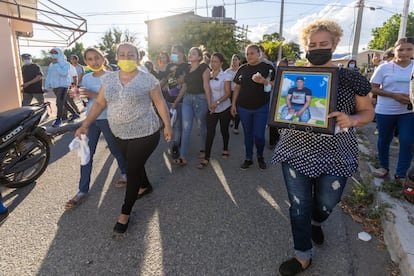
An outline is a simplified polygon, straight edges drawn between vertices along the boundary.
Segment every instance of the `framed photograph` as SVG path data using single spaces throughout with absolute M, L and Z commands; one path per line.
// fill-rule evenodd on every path
M 270 113 L 268 117 L 268 125 L 280 128 L 287 128 L 296 129 L 309 132 L 313 132 L 333 135 L 335 128 L 335 118 L 328 118 L 329 113 L 335 111 L 337 102 L 338 68 L 334 67 L 278 67 L 275 79 L 275 83 L 271 102 Z

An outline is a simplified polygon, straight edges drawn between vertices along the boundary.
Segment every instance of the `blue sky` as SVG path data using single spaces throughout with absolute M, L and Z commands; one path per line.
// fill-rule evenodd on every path
M 304 79 L 305 87 L 310 89 L 312 92 L 312 97 L 321 98 L 327 98 L 327 91 L 329 78 L 329 74 L 315 74 L 315 73 L 303 75 L 297 72 L 287 72 L 289 71 L 283 73 L 283 81 L 281 89 L 281 96 L 286 96 L 290 88 L 296 87 L 296 77 L 303 77 Z
M 123 30 L 128 29 L 131 33 L 135 33 L 140 41 L 140 46 L 146 48 L 146 42 L 147 30 L 144 21 L 194 10 L 200 16 L 210 16 L 213 6 L 225 5 L 226 17 L 234 18 L 238 21 L 237 25 L 248 27 L 248 38 L 255 42 L 262 38 L 262 34 L 268 34 L 279 31 L 281 1 L 227 0 L 202 1 L 186 0 L 175 1 L 167 0 L 156 0 L 146 1 L 128 0 L 112 1 L 106 0 L 98 1 L 70 0 L 54 0 L 58 4 L 87 19 L 88 25 L 88 32 L 80 40 L 85 47 L 98 44 L 105 31 L 112 27 L 117 27 Z M 352 48 L 353 33 L 357 11 L 355 7 L 358 1 L 344 0 L 333 1 L 327 0 L 285 0 L 284 21 L 283 35 L 287 41 L 293 41 L 299 43 L 299 34 L 304 25 L 313 20 L 319 18 L 335 19 L 344 28 L 344 35 L 336 53 L 343 53 L 350 52 Z M 379 26 L 395 13 L 402 13 L 404 0 L 379 0 L 377 1 L 365 1 L 360 44 L 360 50 L 366 47 L 371 38 L 371 29 Z M 41 51 L 36 48 L 21 48 L 22 51 L 31 52 L 36 55 Z M 414 11 L 414 6 L 412 2 L 409 11 Z

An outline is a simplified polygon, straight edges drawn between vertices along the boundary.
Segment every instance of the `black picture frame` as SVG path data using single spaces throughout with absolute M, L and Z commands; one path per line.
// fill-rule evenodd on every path
M 328 114 L 336 110 L 337 98 L 338 76 L 339 69 L 335 67 L 311 67 L 281 66 L 277 68 L 268 119 L 268 125 L 279 128 L 287 128 L 324 134 L 333 135 L 335 131 L 335 118 L 328 118 Z M 291 108 L 287 107 L 289 102 Z M 301 81 L 303 86 L 305 87 L 301 87 Z

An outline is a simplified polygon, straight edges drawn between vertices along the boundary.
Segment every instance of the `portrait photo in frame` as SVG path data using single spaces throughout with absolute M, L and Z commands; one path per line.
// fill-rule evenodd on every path
M 277 68 L 269 116 L 268 117 L 268 125 L 279 128 L 288 128 L 317 133 L 328 134 L 333 135 L 335 130 L 335 118 L 328 118 L 328 114 L 335 111 L 337 102 L 338 68 L 334 67 L 283 67 Z

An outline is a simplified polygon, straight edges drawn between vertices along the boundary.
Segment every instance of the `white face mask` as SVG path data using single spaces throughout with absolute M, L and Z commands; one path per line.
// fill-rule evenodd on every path
M 23 62 L 27 65 L 31 64 L 32 62 L 32 60 L 30 59 L 24 59 Z

